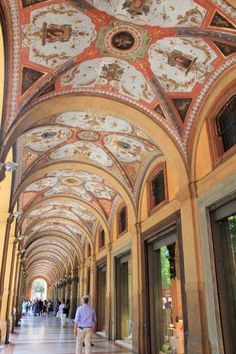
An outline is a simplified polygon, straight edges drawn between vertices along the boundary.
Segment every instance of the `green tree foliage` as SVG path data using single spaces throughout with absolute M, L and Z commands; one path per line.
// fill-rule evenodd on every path
M 35 294 L 39 294 L 40 297 L 42 297 L 42 296 L 45 291 L 45 281 L 41 279 L 37 279 L 33 282 L 32 286 L 32 290 L 33 290 Z
M 169 257 L 169 253 L 167 248 L 166 246 L 162 246 L 160 251 L 161 255 L 161 269 L 162 283 L 162 287 L 165 288 L 170 288 L 171 283 L 170 274 L 170 263 L 168 257 Z

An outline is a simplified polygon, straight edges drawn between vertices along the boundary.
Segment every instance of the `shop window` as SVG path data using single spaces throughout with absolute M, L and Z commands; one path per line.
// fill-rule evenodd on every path
M 127 227 L 127 210 L 126 206 L 125 206 L 121 208 L 118 215 L 118 233 L 121 234 L 126 231 Z
M 160 206 L 166 201 L 166 193 L 167 195 L 166 188 L 166 182 L 165 169 L 163 163 L 162 165 L 155 169 L 151 175 L 148 181 L 149 199 L 148 197 L 149 205 L 149 210 L 151 210 Z
M 182 294 L 182 279 L 184 282 L 181 266 L 181 250 L 179 246 L 179 242 L 180 236 L 175 225 L 171 225 L 162 229 L 153 236 L 153 234 L 145 241 L 144 246 L 146 270 L 145 269 L 146 279 L 146 288 L 145 290 L 147 315 L 149 319 L 145 348 L 146 346 L 146 352 L 153 354 L 175 353 L 185 354 L 184 341 L 184 332 L 186 328 L 184 323 L 185 315 L 185 307 Z
M 105 244 L 105 232 L 103 228 L 101 231 L 100 229 L 99 236 L 99 249 L 104 248 Z
M 131 345 L 132 343 L 132 310 L 133 304 L 132 271 L 132 260 L 131 253 L 127 253 L 116 257 L 116 279 L 115 277 L 116 285 L 116 338 L 125 342 Z
M 218 115 L 216 119 L 217 129 L 218 135 L 222 142 L 223 153 L 227 151 L 236 144 L 236 95 L 234 95 L 226 104 Z

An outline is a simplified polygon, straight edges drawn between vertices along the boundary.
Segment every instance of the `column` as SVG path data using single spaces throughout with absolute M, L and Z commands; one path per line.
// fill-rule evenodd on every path
M 14 321 L 14 316 L 12 316 L 13 312 L 12 311 L 13 306 L 14 288 L 14 281 L 16 269 L 17 259 L 16 250 L 17 242 L 15 238 L 14 237 L 10 237 L 10 239 L 13 238 L 13 244 L 11 258 L 11 264 L 9 280 L 8 289 L 8 294 L 6 308 L 6 334 L 5 343 L 8 344 L 9 342 L 9 337 L 12 324 Z
M 70 273 L 67 277 L 66 282 L 66 289 L 65 293 L 66 291 L 65 301 L 67 302 L 68 299 L 70 302 L 71 294 L 71 275 Z
M 84 294 L 85 280 L 85 262 L 83 262 L 85 261 L 81 262 L 80 273 L 80 277 L 79 275 L 80 281 L 80 289 L 79 298 L 78 300 L 80 305 L 80 303 L 81 299 Z
M 177 197 L 180 202 L 181 208 L 181 223 L 183 248 L 185 285 L 185 299 L 188 324 L 187 332 L 185 334 L 187 353 L 202 354 L 209 354 L 209 345 L 207 337 L 207 331 L 206 324 L 204 320 L 206 317 L 206 312 L 204 300 L 204 290 L 201 269 L 198 265 L 202 263 L 201 260 L 199 239 L 197 225 L 198 221 L 197 216 L 196 197 L 196 190 L 190 190 L 189 187 L 177 194 Z
M 71 282 L 71 291 L 70 304 L 70 308 L 69 317 L 74 319 L 76 311 L 77 307 L 77 297 L 78 279 L 78 271 L 77 269 L 73 269 L 72 273 Z
M 17 314 L 17 308 L 18 290 L 18 285 L 20 273 L 20 254 L 21 253 L 17 252 L 16 259 L 16 270 L 14 280 L 13 298 L 12 309 L 12 317 L 13 319 L 11 329 L 11 333 L 15 332 L 14 331 L 14 328 L 16 324 Z
M 96 305 L 96 300 L 95 302 L 96 294 L 96 256 L 94 255 L 91 256 L 90 271 L 90 302 L 91 306 L 95 307 Z
M 112 339 L 112 315 L 111 296 L 111 289 L 113 285 L 112 282 L 112 278 L 111 274 L 112 270 L 112 242 L 111 242 L 106 245 L 107 250 L 107 254 L 106 269 L 107 267 L 106 274 L 106 292 L 105 311 L 105 337 L 108 339 Z
M 64 278 L 62 281 L 62 298 L 61 299 L 63 303 L 64 298 L 65 300 L 66 294 L 66 281 Z
M 7 220 L 6 230 L 4 242 L 1 271 L 0 282 L 0 316 L 1 338 L 1 343 L 5 343 L 6 339 L 7 327 L 6 316 L 7 318 L 7 306 L 9 290 L 10 282 L 11 269 L 12 257 L 14 237 L 14 230 L 15 229 L 11 228 L 14 219 L 13 215 L 10 215 Z
M 132 308 L 133 306 L 132 325 L 132 351 L 135 353 L 141 353 L 141 342 L 142 338 L 141 337 L 142 333 L 141 332 L 143 320 L 142 322 L 142 311 L 140 311 L 141 305 L 141 277 L 142 273 L 141 264 L 141 229 L 139 223 L 132 227 L 130 231 L 132 234 L 132 278 L 133 276 L 132 283 L 133 300 Z

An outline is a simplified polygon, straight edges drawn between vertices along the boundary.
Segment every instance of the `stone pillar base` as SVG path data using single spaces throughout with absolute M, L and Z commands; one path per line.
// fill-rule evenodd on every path
M 5 344 L 6 337 L 7 325 L 6 321 L 1 319 L 0 322 L 0 342 L 1 346 L 3 344 Z

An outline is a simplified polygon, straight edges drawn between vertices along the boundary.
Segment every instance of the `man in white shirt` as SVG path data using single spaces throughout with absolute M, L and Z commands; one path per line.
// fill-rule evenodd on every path
M 89 300 L 89 299 L 88 295 L 84 295 L 82 298 L 82 305 L 77 308 L 76 314 L 74 322 L 74 334 L 77 338 L 76 339 L 76 354 L 82 354 L 83 340 L 85 343 L 85 354 L 90 354 L 91 352 L 91 346 L 93 329 L 94 329 L 96 321 L 96 316 L 94 308 L 93 308 L 88 304 Z
M 65 300 L 64 298 L 62 302 L 59 306 L 58 313 L 59 311 L 59 316 L 61 320 L 61 326 L 62 328 L 65 327 L 66 317 L 66 312 L 65 314 L 63 310 L 65 307 Z

